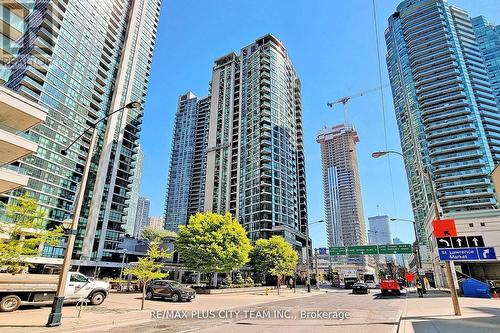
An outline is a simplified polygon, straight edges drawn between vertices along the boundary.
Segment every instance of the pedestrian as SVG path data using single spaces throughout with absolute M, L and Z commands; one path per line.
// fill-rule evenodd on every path
M 289 288 L 292 289 L 293 289 L 293 279 L 294 278 L 290 277 L 289 282 Z
M 422 298 L 423 296 L 422 284 L 421 284 L 419 280 L 416 284 L 417 294 L 418 292 L 418 297 Z

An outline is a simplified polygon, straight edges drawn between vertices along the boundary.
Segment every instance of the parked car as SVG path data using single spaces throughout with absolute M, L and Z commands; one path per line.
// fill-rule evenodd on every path
M 195 298 L 196 294 L 195 290 L 189 287 L 183 285 L 176 281 L 170 280 L 155 280 L 148 285 L 146 291 L 146 299 L 152 299 L 155 297 L 159 297 L 167 299 L 170 299 L 175 302 L 178 302 L 183 300 L 190 301 Z
M 369 292 L 368 286 L 366 283 L 360 282 L 358 282 L 354 284 L 352 288 L 352 293 L 355 294 L 368 294 Z
M 16 310 L 22 305 L 47 305 L 52 304 L 56 291 L 59 277 L 58 275 L 42 274 L 16 274 L 0 273 L 0 312 L 11 312 Z M 92 305 L 99 305 L 103 303 L 108 294 L 110 287 L 109 283 L 102 281 L 98 281 L 94 279 L 77 272 L 69 272 L 65 290 L 65 303 L 74 302 L 84 299 L 89 300 Z
M 377 287 L 376 283 L 373 281 L 366 281 L 368 282 L 364 282 L 367 284 L 368 288 L 372 289 L 376 289 Z

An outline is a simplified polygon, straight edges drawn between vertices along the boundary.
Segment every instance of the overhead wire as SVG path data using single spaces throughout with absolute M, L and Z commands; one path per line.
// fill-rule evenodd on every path
M 388 149 L 389 151 L 388 142 L 387 119 L 386 118 L 385 104 L 383 88 L 382 68 L 381 64 L 380 49 L 379 43 L 378 28 L 376 10 L 376 5 L 375 0 L 372 0 L 373 13 L 375 34 L 375 38 L 377 54 L 377 60 L 379 81 L 381 100 L 381 108 L 383 121 L 384 143 L 386 152 Z M 393 202 L 394 208 L 394 214 L 396 215 L 398 214 L 394 186 L 392 169 L 390 155 L 388 154 L 386 155 L 388 166 L 389 176 Z

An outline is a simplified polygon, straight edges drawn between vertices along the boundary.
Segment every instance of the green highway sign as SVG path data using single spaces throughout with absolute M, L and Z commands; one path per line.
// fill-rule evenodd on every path
M 359 246 L 351 246 L 347 247 L 347 254 L 350 255 L 359 255 L 374 254 L 378 254 L 378 252 L 377 245 L 363 245 Z
M 413 252 L 412 245 L 410 244 L 388 244 L 386 245 L 378 245 L 379 254 L 409 254 Z
M 384 245 L 364 245 L 360 246 L 338 247 L 329 247 L 329 255 L 333 256 L 344 255 L 362 255 L 385 254 L 408 254 L 413 253 L 413 248 L 411 244 L 388 244 Z
M 346 248 L 344 247 L 330 247 L 329 250 L 329 255 L 333 256 L 338 255 L 346 255 Z

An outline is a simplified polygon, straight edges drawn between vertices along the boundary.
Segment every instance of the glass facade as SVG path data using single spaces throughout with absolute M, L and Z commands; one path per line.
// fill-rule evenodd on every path
M 126 111 L 113 115 L 95 128 L 96 144 L 94 151 L 88 152 L 93 133 L 89 130 L 64 156 L 59 153 L 93 122 L 133 100 L 144 102 L 159 14 L 160 0 L 134 1 L 114 0 L 92 1 L 11 1 L 1 2 L 2 18 L 22 18 L 23 23 L 19 24 L 21 36 L 16 44 L 1 44 L 4 51 L 8 45 L 13 50 L 13 58 L 2 66 L 3 84 L 48 109 L 47 121 L 31 130 L 29 134 L 40 146 L 37 153 L 22 160 L 19 164 L 20 169 L 30 177 L 27 190 L 48 213 L 49 227 L 71 217 L 77 190 L 87 158 L 91 158 L 91 165 L 74 252 L 74 259 L 105 261 L 120 261 L 120 255 L 116 248 L 120 238 L 126 231 L 130 193 L 134 173 L 143 108 Z M 58 246 L 44 248 L 44 256 L 61 257 L 64 241 Z M 6 195 L 2 200 L 7 201 L 25 190 L 17 190 Z
M 480 16 L 474 18 L 471 20 L 474 32 L 478 42 L 479 47 L 482 53 L 493 90 L 497 100 L 500 101 L 500 25 L 496 26 L 488 21 L 484 16 Z
M 432 176 L 439 202 L 444 214 L 462 211 L 497 208 L 497 203 L 490 177 L 494 165 L 500 163 L 499 146 L 500 121 L 498 104 L 495 98 L 482 54 L 469 17 L 465 11 L 448 5 L 447 1 L 422 0 L 416 1 L 407 0 L 402 2 L 391 17 L 385 35 L 387 47 L 386 58 L 392 90 L 395 111 L 400 133 L 402 149 L 404 155 L 413 209 L 419 232 L 419 239 L 424 245 L 426 241 L 423 223 L 431 202 L 427 171 Z

